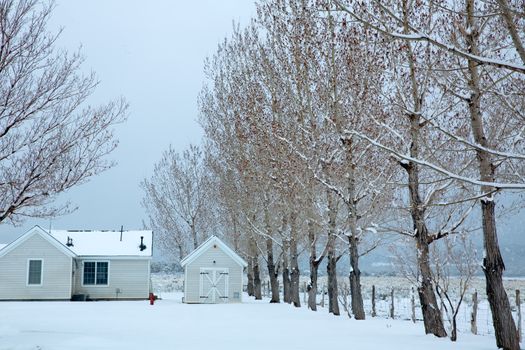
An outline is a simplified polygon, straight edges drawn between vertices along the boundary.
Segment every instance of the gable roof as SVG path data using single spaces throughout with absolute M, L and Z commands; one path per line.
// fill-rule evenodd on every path
M 129 256 L 152 257 L 152 246 L 153 232 L 150 230 L 144 230 L 122 231 L 122 241 L 121 238 L 121 231 L 99 231 L 77 230 L 51 230 L 49 234 L 65 246 L 70 238 L 74 245 L 67 247 L 78 256 Z M 140 251 L 141 237 L 145 248 Z
M 0 258 L 13 250 L 24 242 L 30 238 L 35 235 L 39 235 L 60 251 L 66 255 L 72 257 L 76 256 L 76 254 L 70 250 L 64 245 L 62 244 L 50 235 L 44 230 L 40 226 L 35 226 L 29 230 L 24 234 L 17 239 L 6 246 L 0 249 Z
M 192 252 L 183 259 L 181 261 L 181 266 L 183 267 L 193 261 L 197 258 L 214 244 L 215 244 L 225 253 L 241 266 L 246 267 L 248 263 L 236 253 L 217 237 L 213 235 L 210 237 Z

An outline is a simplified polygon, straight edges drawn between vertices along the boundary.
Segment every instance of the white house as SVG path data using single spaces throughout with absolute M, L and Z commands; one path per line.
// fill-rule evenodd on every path
M 216 236 L 212 236 L 180 262 L 185 271 L 184 298 L 184 303 L 221 303 L 242 302 L 243 276 L 243 269 L 248 265 L 245 261 Z
M 152 254 L 152 231 L 89 231 L 45 230 L 37 225 L 13 242 L 0 248 L 0 300 L 70 300 L 73 296 L 82 295 L 94 299 L 146 299 L 150 291 L 150 265 Z

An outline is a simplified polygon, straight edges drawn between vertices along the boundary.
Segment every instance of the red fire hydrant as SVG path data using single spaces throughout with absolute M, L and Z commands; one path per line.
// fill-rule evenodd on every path
M 153 293 L 149 293 L 149 297 L 150 305 L 154 305 L 155 295 Z

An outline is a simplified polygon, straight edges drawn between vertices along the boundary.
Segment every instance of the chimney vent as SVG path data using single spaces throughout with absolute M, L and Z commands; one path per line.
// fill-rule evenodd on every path
M 68 236 L 67 239 L 67 241 L 66 246 L 71 247 L 73 247 L 74 246 L 73 241 L 73 239 L 72 238 Z
M 145 237 L 141 236 L 141 242 L 139 246 L 140 251 L 144 251 L 147 247 L 143 242 L 143 238 Z

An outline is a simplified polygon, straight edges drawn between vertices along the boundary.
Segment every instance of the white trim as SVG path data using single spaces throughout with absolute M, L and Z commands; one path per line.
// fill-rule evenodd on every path
M 243 282 L 244 276 L 244 269 L 240 269 L 240 275 L 241 273 L 240 280 L 240 286 L 239 299 L 241 303 L 242 301 L 243 292 L 244 280 Z
M 247 267 L 247 262 L 243 259 L 216 236 L 212 236 L 209 238 L 180 262 L 181 266 L 184 267 L 189 264 L 196 259 L 214 244 L 217 244 L 221 249 L 225 253 L 229 256 L 242 267 Z
M 188 301 L 187 287 L 188 283 L 187 272 L 187 267 L 184 268 L 185 273 L 184 280 L 184 302 L 187 303 Z
M 43 286 L 44 272 L 44 259 L 42 258 L 29 258 L 27 259 L 26 270 L 26 286 L 29 287 L 39 287 Z M 30 262 L 32 261 L 39 261 L 41 262 L 40 277 L 40 283 L 38 284 L 30 284 L 29 282 L 29 278 Z
M 69 272 L 69 294 L 71 298 L 73 294 L 73 283 L 74 279 L 73 272 L 73 266 L 74 262 L 72 257 L 70 260 L 69 267 L 70 265 Z
M 79 258 L 77 259 L 90 260 L 148 260 L 152 260 L 152 256 L 138 256 L 132 255 L 126 256 L 122 255 L 118 256 L 102 255 L 99 256 L 95 255 L 79 255 L 75 257 Z
M 29 230 L 24 234 L 14 241 L 0 250 L 0 257 L 4 256 L 26 241 L 34 235 L 38 234 L 64 254 L 70 257 L 74 257 L 77 255 L 70 250 L 65 246 L 58 241 L 44 230 L 38 226 L 35 226 Z
M 149 260 L 147 266 L 147 284 L 148 296 L 149 298 L 149 293 L 154 293 L 153 287 L 150 274 L 151 274 L 151 260 Z
M 83 260 L 82 263 L 81 286 L 89 288 L 93 287 L 102 288 L 106 287 L 106 288 L 110 286 L 110 261 L 108 260 Z M 93 284 L 84 284 L 84 263 L 86 262 L 95 262 L 95 283 Z M 96 284 L 97 272 L 97 263 L 99 262 L 105 262 L 108 264 L 107 275 L 107 284 Z

